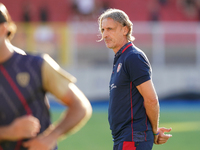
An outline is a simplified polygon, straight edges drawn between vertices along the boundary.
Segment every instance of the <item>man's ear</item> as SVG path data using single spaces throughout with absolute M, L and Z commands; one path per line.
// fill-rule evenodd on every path
M 128 34 L 129 30 L 127 26 L 124 26 L 123 29 L 123 34 L 126 36 Z

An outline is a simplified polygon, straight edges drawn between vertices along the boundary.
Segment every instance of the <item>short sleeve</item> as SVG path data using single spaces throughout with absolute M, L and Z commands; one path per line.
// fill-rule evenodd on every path
M 131 82 L 133 82 L 135 86 L 137 86 L 141 84 L 146 81 L 147 81 L 151 79 L 151 67 L 149 62 L 146 56 L 144 55 L 146 54 L 140 53 L 133 53 L 129 55 L 126 60 L 126 69 L 129 75 Z

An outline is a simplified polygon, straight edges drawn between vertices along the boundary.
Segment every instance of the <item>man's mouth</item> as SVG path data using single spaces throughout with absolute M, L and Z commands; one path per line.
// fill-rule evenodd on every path
M 105 43 L 107 43 L 111 41 L 110 39 L 104 39 Z

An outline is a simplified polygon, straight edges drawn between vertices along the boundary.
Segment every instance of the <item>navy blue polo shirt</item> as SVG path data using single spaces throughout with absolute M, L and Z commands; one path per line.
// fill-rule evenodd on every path
M 111 76 L 109 90 L 110 88 L 110 94 L 109 107 L 108 114 L 109 112 L 108 118 L 113 137 L 114 143 L 116 145 L 123 141 L 131 141 L 140 142 L 147 141 L 149 137 L 153 136 L 148 136 L 149 132 L 146 132 L 152 129 L 150 122 L 146 114 L 144 104 L 144 100 L 142 96 L 139 92 L 136 87 L 137 86 L 151 79 L 151 67 L 149 62 L 145 54 L 141 50 L 136 47 L 130 42 L 122 47 L 116 54 L 114 60 L 113 71 Z

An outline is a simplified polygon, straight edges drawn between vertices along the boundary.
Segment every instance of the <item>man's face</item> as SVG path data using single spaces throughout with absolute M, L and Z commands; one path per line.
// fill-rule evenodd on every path
M 124 27 L 119 23 L 116 21 L 115 21 L 111 18 L 106 18 L 102 20 L 102 26 L 101 30 L 102 36 L 104 40 L 107 47 L 111 49 L 116 53 L 122 46 L 128 42 L 126 36 L 126 35 L 128 31 L 126 26 Z

